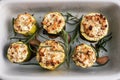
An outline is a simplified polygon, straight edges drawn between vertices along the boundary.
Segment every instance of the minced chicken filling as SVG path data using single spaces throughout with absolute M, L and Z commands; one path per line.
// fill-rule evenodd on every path
M 8 55 L 7 55 L 10 61 L 13 62 L 21 62 L 25 60 L 27 56 L 28 52 L 27 46 L 25 44 L 21 43 L 15 43 L 11 44 L 8 50 Z
M 37 56 L 38 54 L 37 58 L 39 62 L 39 64 L 43 67 L 48 69 L 52 69 L 56 67 L 64 61 L 65 55 L 63 47 L 57 42 L 53 40 L 51 40 L 41 43 L 39 48 L 38 52 Z
M 76 46 L 74 54 L 72 56 L 73 60 L 77 66 L 82 66 L 80 67 L 86 68 L 92 66 L 96 60 L 96 54 L 94 50 L 92 50 L 94 49 L 89 46 L 85 44 L 80 44 L 82 45 Z
M 86 35 L 90 37 L 97 38 L 103 36 L 107 34 L 108 24 L 107 20 L 103 15 L 98 13 L 99 14 L 96 13 L 97 14 L 93 14 L 95 13 L 91 14 L 84 16 L 81 24 L 84 29 L 84 32 L 82 32 L 86 34 Z
M 15 31 L 21 33 L 22 32 L 26 33 L 31 30 L 32 27 L 35 23 L 35 19 L 33 18 L 34 17 L 27 13 L 23 14 L 17 15 L 19 16 L 15 19 L 14 23 L 14 27 Z
M 63 16 L 59 13 L 57 12 L 52 12 L 54 13 L 50 13 L 45 16 L 43 22 L 42 21 L 43 27 L 48 33 L 53 34 L 57 34 L 58 33 L 64 28 L 65 24 L 65 20 Z

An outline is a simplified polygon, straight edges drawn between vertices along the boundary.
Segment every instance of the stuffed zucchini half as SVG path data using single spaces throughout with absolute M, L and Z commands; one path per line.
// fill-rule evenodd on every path
M 26 36 L 31 35 L 36 32 L 37 29 L 36 22 L 35 18 L 31 15 L 27 13 L 23 13 L 25 14 L 19 14 L 15 20 L 14 21 L 14 28 L 15 32 L 17 32 L 18 33 Z
M 27 45 L 22 42 L 15 42 L 11 44 L 8 49 L 7 54 L 8 60 L 14 63 L 21 63 L 26 61 L 29 60 L 29 59 L 31 55 L 30 51 L 29 50 Z
M 77 46 L 76 46 L 75 50 L 72 56 L 72 58 L 76 65 L 83 68 L 87 68 L 90 67 L 95 63 L 96 59 L 96 51 L 90 46 L 86 44 L 81 44 Z
M 47 41 L 40 43 L 39 48 L 37 53 L 37 57 L 36 58 L 42 68 L 50 70 L 54 70 L 55 69 L 62 64 L 65 60 L 65 52 L 63 48 L 60 44 L 61 43 L 59 43 L 54 40 L 47 40 Z
M 88 14 L 82 17 L 81 25 L 80 30 L 81 33 L 83 37 L 89 41 L 98 41 L 103 38 L 103 37 L 107 35 L 109 27 L 108 22 L 106 18 L 106 17 L 99 13 L 91 13 L 89 14 Z
M 52 13 L 48 13 L 47 16 L 46 14 L 42 22 L 43 26 L 44 29 L 50 34 L 57 34 L 62 31 L 65 26 L 65 20 L 61 13 L 57 12 L 50 12 Z

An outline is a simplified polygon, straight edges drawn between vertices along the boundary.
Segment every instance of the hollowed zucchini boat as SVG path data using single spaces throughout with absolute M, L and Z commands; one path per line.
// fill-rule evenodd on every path
M 90 46 L 86 44 L 83 43 L 77 46 L 76 47 L 72 56 L 72 58 L 76 65 L 83 68 L 87 68 L 90 67 L 95 63 L 96 59 L 96 51 Z
M 18 33 L 26 36 L 31 35 L 36 32 L 37 29 L 36 22 L 35 18 L 31 15 L 27 13 L 23 13 L 25 14 L 19 14 L 15 20 L 14 21 L 14 28 L 15 32 L 17 32 Z
M 98 41 L 103 38 L 103 37 L 107 35 L 109 27 L 108 22 L 106 18 L 106 17 L 99 13 L 90 13 L 82 17 L 82 20 L 80 26 L 80 31 L 83 37 L 89 41 Z
M 50 34 L 57 34 L 63 30 L 65 26 L 65 20 L 63 16 L 62 17 L 61 13 L 57 12 L 53 12 L 46 14 L 42 22 L 43 26 L 44 29 Z
M 30 51 L 27 45 L 22 42 L 16 42 L 12 43 L 9 47 L 7 52 L 7 56 L 8 60 L 14 63 L 21 63 L 26 61 L 29 60 L 29 59 L 31 55 Z
M 60 44 L 61 43 L 59 43 L 54 40 L 47 40 L 47 41 L 40 43 L 39 48 L 37 53 L 37 57 L 36 58 L 39 63 L 39 65 L 43 68 L 50 70 L 54 70 L 55 69 L 63 63 L 65 59 L 65 52 L 63 48 Z

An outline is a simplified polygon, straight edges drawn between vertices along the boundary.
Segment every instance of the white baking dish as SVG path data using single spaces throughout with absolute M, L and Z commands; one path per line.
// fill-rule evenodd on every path
M 32 0 L 7 0 L 3 1 L 1 0 L 0 3 L 0 78 L 5 79 L 11 79 L 13 80 L 20 79 L 27 80 L 25 79 L 34 80 L 79 80 L 99 80 L 119 80 L 120 78 L 120 41 L 119 43 L 120 37 L 120 1 L 118 0 L 113 0 L 115 1 L 110 0 L 106 1 L 102 0 L 95 0 L 97 1 L 91 0 L 63 0 L 65 1 L 59 0 L 40 0 L 42 1 Z M 34 13 L 37 19 L 38 23 L 40 19 L 39 17 L 44 15 L 44 13 L 50 12 L 52 11 L 69 12 L 78 13 L 81 15 L 86 13 L 93 12 L 99 12 L 104 14 L 108 19 L 110 27 L 110 32 L 111 30 L 113 34 L 113 38 L 111 41 L 108 45 L 110 60 L 109 64 L 103 67 L 92 68 L 88 69 L 83 69 L 76 67 L 72 66 L 71 69 L 67 69 L 63 66 L 58 69 L 54 71 L 45 71 L 41 70 L 38 66 L 28 66 L 12 64 L 6 59 L 6 55 L 7 45 L 9 44 L 9 40 L 10 32 L 12 25 L 11 21 L 13 17 L 15 17 L 17 14 L 27 12 Z

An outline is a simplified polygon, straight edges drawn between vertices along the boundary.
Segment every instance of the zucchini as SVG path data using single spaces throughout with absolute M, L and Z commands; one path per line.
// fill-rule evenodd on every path
M 65 60 L 65 52 L 63 48 L 60 44 L 61 43 L 59 43 L 54 40 L 47 40 L 47 41 L 40 43 L 39 48 L 37 53 L 37 57 L 36 58 L 39 63 L 40 66 L 45 69 L 50 70 L 54 70 L 55 69 L 62 64 Z
M 90 46 L 86 44 L 83 43 L 77 46 L 76 47 L 74 50 L 74 54 L 73 52 L 72 58 L 75 64 L 80 67 L 85 68 L 91 67 L 96 61 L 96 51 Z
M 46 14 L 42 22 L 43 26 L 43 28 L 48 32 L 46 33 L 53 34 L 58 34 L 59 33 L 64 29 L 65 25 L 65 20 L 61 13 L 57 12 L 51 12 L 47 14 Z
M 15 63 L 20 63 L 28 61 L 30 59 L 31 53 L 27 45 L 22 42 L 15 42 L 11 44 L 8 49 L 7 53 L 7 57 L 10 62 Z
M 15 20 L 14 18 L 14 25 L 13 23 L 14 27 L 14 31 L 17 33 L 27 36 L 31 35 L 35 33 L 37 29 L 37 24 L 35 18 L 31 15 L 27 13 L 23 14 L 19 14 Z
M 82 19 L 80 26 L 80 32 L 81 34 L 86 40 L 91 41 L 98 41 L 107 35 L 109 27 L 108 22 L 106 17 L 99 13 L 90 13 L 88 14 L 83 16 Z

